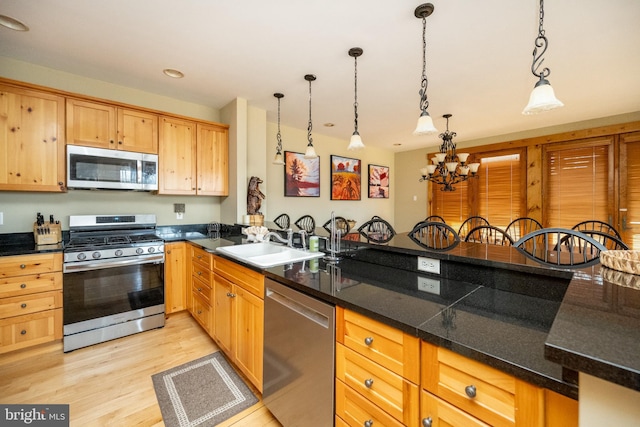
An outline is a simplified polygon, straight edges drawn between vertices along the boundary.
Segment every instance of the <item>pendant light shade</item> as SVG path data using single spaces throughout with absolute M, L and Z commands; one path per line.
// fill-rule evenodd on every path
M 357 89 L 357 58 L 362 55 L 363 51 L 361 48 L 355 47 L 348 51 L 349 56 L 354 58 L 354 116 L 354 131 L 350 139 L 350 142 L 348 146 L 348 150 L 359 150 L 365 147 L 358 131 L 358 112 Z
M 434 5 L 430 3 L 426 3 L 419 6 L 415 9 L 414 16 L 422 20 L 423 28 L 422 34 L 423 50 L 423 60 L 420 95 L 420 109 L 421 113 L 418 120 L 417 126 L 413 133 L 415 135 L 430 135 L 438 132 L 434 125 L 432 120 L 427 110 L 429 105 L 427 94 L 428 81 L 426 71 L 426 18 L 432 14 L 434 10 Z
M 543 26 L 544 16 L 543 0 L 540 0 L 539 21 L 539 28 L 538 35 L 535 41 L 535 46 L 533 52 L 533 58 L 531 70 L 533 75 L 539 78 L 530 96 L 529 102 L 522 113 L 526 115 L 535 114 L 543 112 L 564 106 L 564 104 L 556 98 L 554 91 L 547 79 L 550 73 L 550 69 L 546 67 L 538 72 L 538 68 L 540 67 L 544 60 L 543 56 L 547 49 L 548 43 Z
M 309 159 L 313 159 L 318 157 L 316 153 L 313 145 L 312 134 L 312 100 L 311 83 L 317 79 L 315 75 L 308 74 L 303 77 L 309 82 L 309 110 L 308 133 L 307 135 L 308 143 L 305 153 L 304 158 Z
M 281 93 L 275 93 L 273 97 L 276 97 L 278 101 L 277 124 L 277 140 L 276 153 L 272 164 L 279 165 L 284 165 L 285 163 L 283 159 L 282 150 L 282 143 L 280 127 L 280 100 L 285 96 Z

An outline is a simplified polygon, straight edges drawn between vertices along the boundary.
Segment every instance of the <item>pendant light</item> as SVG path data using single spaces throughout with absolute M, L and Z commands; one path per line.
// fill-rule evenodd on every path
M 353 47 L 348 52 L 349 56 L 354 57 L 354 105 L 354 132 L 350 138 L 350 142 L 348 146 L 348 150 L 359 150 L 365 147 L 359 134 L 358 129 L 358 114 L 357 107 L 358 109 L 357 92 L 357 58 L 363 54 L 363 50 L 358 47 Z
M 531 70 L 534 76 L 538 77 L 539 81 L 535 85 L 530 97 L 529 102 L 522 113 L 526 115 L 535 114 L 564 106 L 564 104 L 555 97 L 554 91 L 547 79 L 550 73 L 549 68 L 545 67 L 540 72 L 536 72 L 545 59 L 541 58 L 546 51 L 548 46 L 548 40 L 545 35 L 543 24 L 544 17 L 543 0 L 540 0 L 539 23 L 539 28 L 538 35 L 535 41 L 535 47 L 533 51 L 533 60 Z
M 278 165 L 285 165 L 283 158 L 282 151 L 282 143 L 280 127 L 280 100 L 285 96 L 281 93 L 275 93 L 273 97 L 276 97 L 278 101 L 277 124 L 278 128 L 277 129 L 277 139 L 276 154 L 273 161 L 273 164 Z
M 427 91 L 428 81 L 426 73 L 426 18 L 432 14 L 434 10 L 434 5 L 428 2 L 417 7 L 414 13 L 415 17 L 422 19 L 423 29 L 422 35 L 423 49 L 423 60 L 421 84 L 421 88 L 419 92 L 420 96 L 420 107 L 421 113 L 416 128 L 413 133 L 415 135 L 428 135 L 438 133 L 437 129 L 433 126 L 433 121 L 427 110 L 429 105 L 427 98 Z
M 312 100 L 311 83 L 316 80 L 316 75 L 308 74 L 303 77 L 309 82 L 309 114 L 308 131 L 307 135 L 308 143 L 305 153 L 304 158 L 309 159 L 314 159 L 318 157 L 316 153 L 313 145 L 312 134 L 312 116 L 311 112 Z

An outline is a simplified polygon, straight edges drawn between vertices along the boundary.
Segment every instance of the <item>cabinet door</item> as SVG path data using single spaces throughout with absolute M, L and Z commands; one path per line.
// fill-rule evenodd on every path
M 192 195 L 196 194 L 196 123 L 162 116 L 160 130 L 159 153 L 159 194 L 187 194 Z
M 187 246 L 186 242 L 165 243 L 165 308 L 166 314 L 185 310 L 187 306 L 186 297 L 189 282 L 188 277 L 188 269 L 186 268 L 187 252 Z
M 213 282 L 213 335 L 221 349 L 228 355 L 232 355 L 233 319 L 234 311 L 233 307 L 234 291 L 234 286 L 231 282 L 214 273 Z
M 0 156 L 0 190 L 65 192 L 65 164 L 64 119 L 64 98 L 47 93 L 0 85 Z
M 117 111 L 118 121 L 117 119 L 118 127 L 117 133 L 118 137 L 118 142 L 117 149 L 121 150 L 154 154 L 158 154 L 158 116 L 154 114 L 141 111 L 119 108 Z
M 236 364 L 256 387 L 262 393 L 263 379 L 263 353 L 264 319 L 264 301 L 247 291 L 238 286 L 235 286 L 235 335 L 234 360 Z
M 101 148 L 112 149 L 116 149 L 116 108 L 110 105 L 74 99 L 67 99 L 67 143 L 69 144 Z
M 201 195 L 228 196 L 228 131 L 226 128 L 198 123 L 197 126 L 197 194 Z

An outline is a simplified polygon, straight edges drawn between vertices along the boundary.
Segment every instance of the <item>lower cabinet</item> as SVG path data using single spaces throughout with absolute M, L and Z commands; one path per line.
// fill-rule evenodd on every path
M 190 245 L 191 259 L 190 291 L 187 304 L 192 315 L 216 342 L 220 348 L 235 365 L 258 390 L 262 393 L 263 381 L 264 301 L 264 275 Z
M 165 313 L 169 314 L 187 309 L 187 294 L 189 291 L 189 271 L 187 262 L 188 256 L 188 246 L 186 242 L 171 242 L 165 244 L 165 277 L 164 281 L 165 285 Z
M 62 313 L 62 253 L 50 253 L 48 254 L 38 254 L 0 257 L 0 354 L 46 342 L 62 339 L 63 320 Z
M 549 390 L 535 386 L 496 369 L 443 348 L 430 344 L 389 326 L 352 311 L 336 307 L 336 415 L 335 420 L 336 426 L 413 426 L 434 427 L 441 426 L 578 427 L 578 402 Z

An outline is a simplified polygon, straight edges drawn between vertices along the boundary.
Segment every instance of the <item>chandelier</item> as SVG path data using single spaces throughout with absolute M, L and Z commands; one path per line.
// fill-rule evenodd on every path
M 440 152 L 435 155 L 432 159 L 432 164 L 426 166 L 420 170 L 422 176 L 419 181 L 429 181 L 442 186 L 441 191 L 455 191 L 453 185 L 465 181 L 470 177 L 477 177 L 477 173 L 480 163 L 466 163 L 470 153 L 456 153 L 456 145 L 453 140 L 457 133 L 449 130 L 448 125 L 451 114 L 446 114 L 442 116 L 446 119 L 446 131 L 439 135 L 443 142 L 440 147 Z

